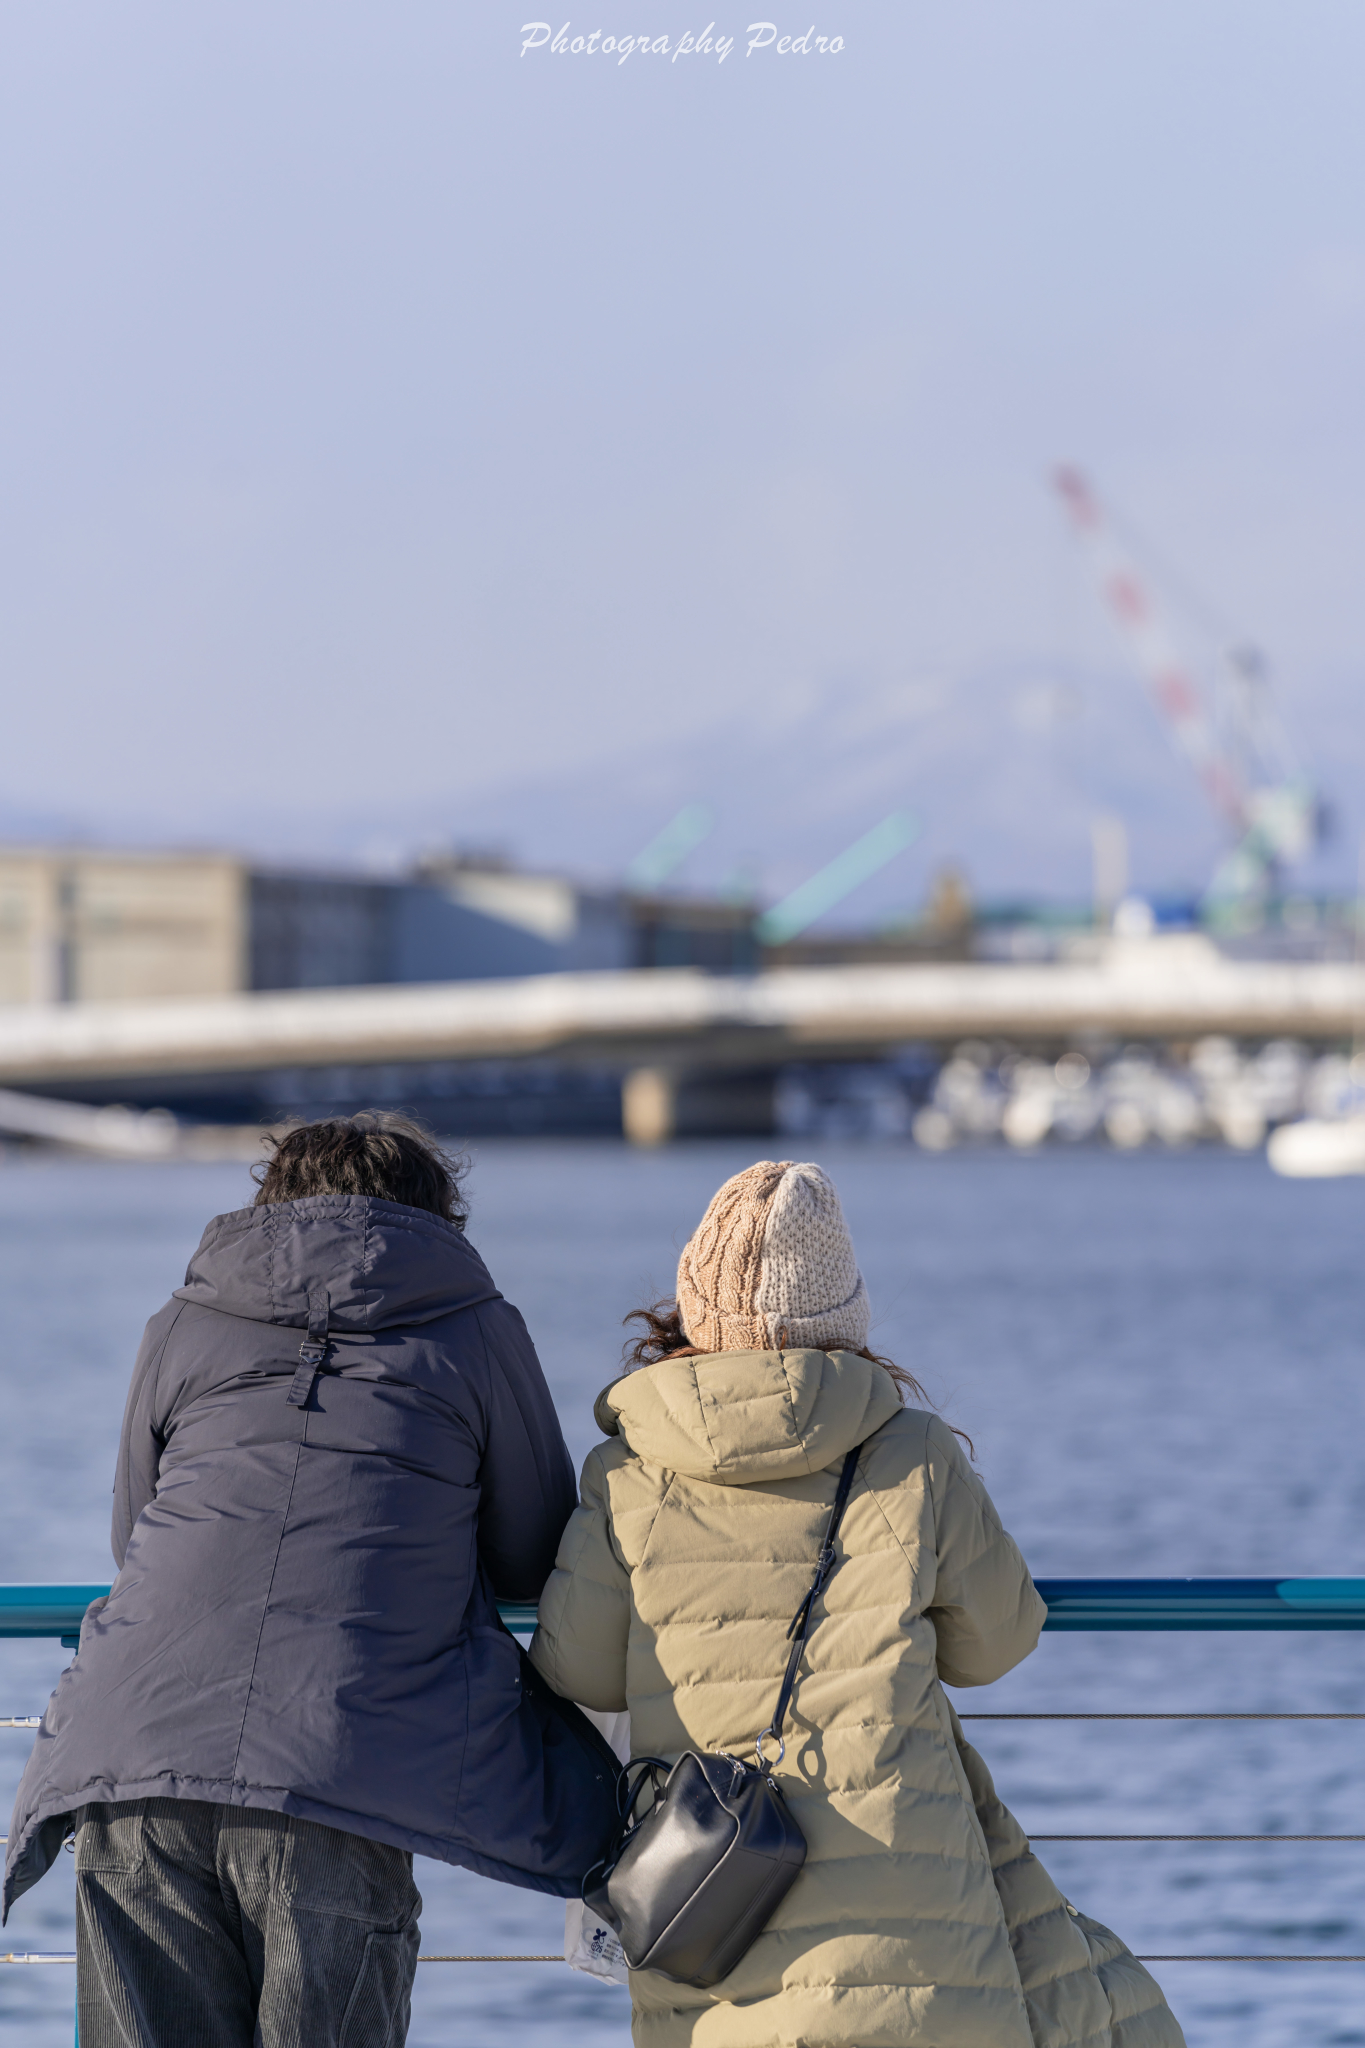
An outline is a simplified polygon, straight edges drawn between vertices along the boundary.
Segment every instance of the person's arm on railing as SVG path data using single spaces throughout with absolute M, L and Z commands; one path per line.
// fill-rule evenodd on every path
M 173 1299 L 148 1322 L 134 1367 L 123 1420 L 115 1478 L 111 1544 L 117 1567 L 121 1570 L 132 1531 L 142 1511 L 155 1494 L 161 1454 L 165 1446 L 164 1419 L 159 1403 L 159 1366 L 172 1329 L 185 1304 Z
M 529 1652 L 534 1666 L 557 1693 L 597 1712 L 619 1712 L 626 1707 L 626 1656 L 631 1612 L 630 1575 L 612 1542 L 607 1500 L 608 1464 L 629 1454 L 618 1437 L 592 1451 L 584 1466 L 581 1502 L 563 1532 L 555 1568 L 540 1600 L 539 1624 Z
M 929 1424 L 926 1461 L 935 1522 L 937 1569 L 935 1590 L 926 1610 L 936 1626 L 938 1676 L 948 1684 L 964 1686 L 992 1683 L 1034 1650 L 1047 1612 L 1016 1545 L 1002 1527 L 986 1489 L 969 1464 L 956 1437 L 937 1417 Z
M 498 1598 L 511 1601 L 537 1600 L 553 1566 L 558 1542 L 575 1503 L 573 1469 L 556 1411 L 533 1344 L 521 1316 L 512 1305 L 500 1299 L 478 1309 L 489 1369 L 484 1449 L 480 1465 L 479 1554 Z

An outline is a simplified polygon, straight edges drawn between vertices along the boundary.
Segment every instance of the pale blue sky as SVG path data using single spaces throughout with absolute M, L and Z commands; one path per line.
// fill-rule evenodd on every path
M 529 2 L 5 0 L 0 10 L 1 663 L 5 698 L 0 831 L 63 821 L 132 838 L 226 838 L 261 847 L 386 852 L 453 835 L 604 871 L 624 861 L 675 797 L 714 800 L 723 823 L 693 869 L 700 880 L 743 858 L 776 889 L 902 801 L 926 818 L 926 838 L 886 886 L 913 897 L 934 859 L 957 852 L 985 887 L 1085 888 L 1091 811 L 1128 814 L 1140 879 L 1198 881 L 1215 847 L 1196 789 L 1156 728 L 1096 607 L 1044 484 L 1055 459 L 1076 458 L 1274 660 L 1287 716 L 1347 821 L 1319 876 L 1349 878 L 1364 812 L 1365 530 L 1365 17 L 1356 0 L 952 0 L 828 0 L 813 20 L 847 47 L 823 60 L 742 54 L 749 8 L 713 17 L 740 42 L 727 63 L 518 54 Z M 571 30 L 679 35 L 713 18 L 682 0 L 565 6 Z M 1052 671 L 1074 679 L 1081 710 L 1041 735 L 1027 693 Z

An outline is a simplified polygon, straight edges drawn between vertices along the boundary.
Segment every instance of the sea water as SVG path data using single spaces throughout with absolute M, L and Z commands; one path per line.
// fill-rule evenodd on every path
M 913 1369 L 948 1419 L 970 1432 L 984 1480 L 1037 1575 L 1365 1574 L 1365 1182 L 1279 1182 L 1260 1159 L 1211 1150 L 1123 1155 L 1088 1147 L 1021 1157 L 990 1149 L 934 1157 L 898 1145 L 826 1144 L 817 1151 L 840 1185 L 874 1305 L 873 1344 Z M 127 1375 L 144 1320 L 177 1284 L 206 1219 L 251 1197 L 244 1167 L 92 1165 L 12 1156 L 0 1169 L 0 1580 L 99 1581 L 109 1576 L 109 1498 Z M 669 1292 L 678 1250 L 714 1188 L 757 1149 L 710 1142 L 645 1155 L 605 1142 L 480 1144 L 470 1178 L 471 1237 L 532 1328 L 576 1460 L 593 1443 L 592 1399 L 617 1370 L 625 1311 Z M 1365 1722 L 967 1722 L 1007 1802 L 1034 1834 L 1365 1833 Z M 1365 1953 L 1365 1844 L 1068 1842 L 1038 1846 L 1068 1896 L 1144 1954 Z M 961 1712 L 1365 1711 L 1365 1634 L 1107 1634 L 1045 1635 L 1035 1656 L 996 1687 L 954 1696 Z M 554 1964 L 426 1964 L 417 1971 L 412 2048 L 626 2048 L 628 1995 Z M 1319 2048 L 1365 2041 L 1365 1963 L 1155 1963 L 1192 2048 Z M 563 1905 L 419 1859 L 424 1950 L 528 1954 L 562 1947 Z M 68 2048 L 74 1985 L 70 1968 L 0 1968 L 0 2038 L 27 2048 Z M 72 1866 L 67 1856 L 13 1912 L 3 1948 L 65 1950 L 74 1944 Z M 55 1643 L 0 1643 L 0 1713 L 39 1711 L 68 1654 Z M 0 1729 L 5 1809 L 31 1738 Z

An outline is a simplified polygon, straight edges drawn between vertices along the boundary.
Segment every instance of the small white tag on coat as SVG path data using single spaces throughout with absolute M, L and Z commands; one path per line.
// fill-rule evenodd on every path
M 628 1968 L 618 1935 L 613 1929 L 590 1912 L 580 1898 L 566 1901 L 565 1958 L 570 1967 L 607 1981 L 623 1985 L 628 1984 Z M 628 1712 L 608 1714 L 582 1709 L 605 1738 L 621 1762 L 626 1764 L 630 1757 L 630 1721 Z
M 580 1898 L 566 1901 L 565 1959 L 572 1968 L 616 1984 L 628 1985 L 628 1970 L 623 1950 L 616 1932 L 589 1912 Z

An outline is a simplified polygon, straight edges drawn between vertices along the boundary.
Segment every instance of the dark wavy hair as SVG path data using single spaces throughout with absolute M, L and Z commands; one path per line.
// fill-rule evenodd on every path
M 678 1355 L 700 1355 L 699 1348 L 691 1344 L 683 1327 L 680 1310 L 675 1300 L 666 1298 L 630 1312 L 624 1319 L 625 1326 L 638 1322 L 644 1324 L 644 1334 L 625 1344 L 622 1362 L 632 1370 Z M 934 1405 L 914 1375 L 885 1356 L 863 1346 L 854 1354 L 882 1367 L 896 1386 L 903 1406 L 909 1398 L 928 1410 Z M 953 1431 L 966 1445 L 974 1460 L 975 1454 L 972 1438 L 963 1430 L 950 1424 Z
M 326 1194 L 365 1195 L 428 1211 L 463 1229 L 469 1211 L 460 1186 L 469 1164 L 466 1158 L 446 1152 L 428 1130 L 415 1119 L 393 1111 L 369 1110 L 351 1116 L 301 1124 L 267 1140 L 271 1155 L 257 1164 L 252 1175 L 257 1184 L 256 1207 Z

